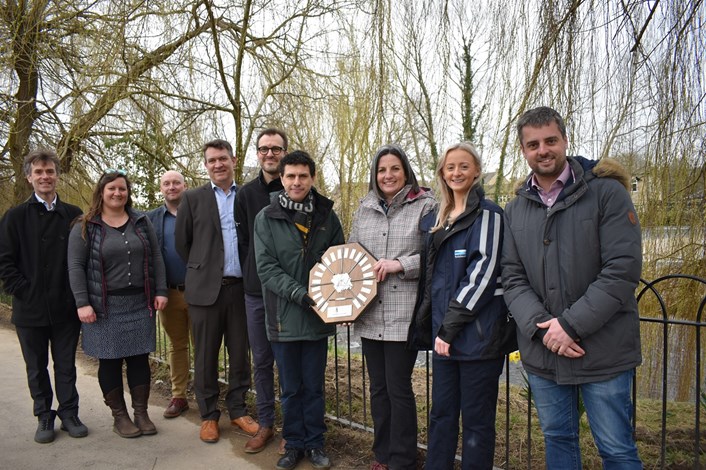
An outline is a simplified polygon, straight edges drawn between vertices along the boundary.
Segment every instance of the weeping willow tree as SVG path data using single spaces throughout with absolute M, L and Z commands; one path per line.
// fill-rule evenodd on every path
M 318 186 L 336 197 L 344 220 L 348 221 L 365 189 L 372 152 L 382 143 L 398 142 L 407 150 L 421 182 L 431 182 L 436 161 L 446 145 L 473 134 L 488 171 L 497 168 L 496 186 L 485 190 L 498 200 L 511 196 L 513 183 L 529 171 L 518 149 L 514 126 L 519 115 L 533 106 L 550 105 L 566 118 L 571 152 L 591 158 L 617 157 L 633 174 L 633 195 L 643 228 L 644 276 L 648 280 L 673 271 L 706 277 L 706 141 L 706 75 L 703 62 L 706 49 L 706 9 L 703 0 L 677 2 L 629 0 L 532 0 L 527 2 L 442 0 L 394 3 L 389 0 L 262 0 L 181 2 L 176 0 L 126 1 L 34 0 L 5 2 L 0 9 L 0 158 L 0 210 L 20 201 L 28 190 L 19 166 L 26 150 L 42 145 L 57 148 L 66 168 L 61 189 L 67 200 L 83 204 L 99 171 L 126 162 L 138 175 L 146 206 L 157 200 L 155 187 L 148 182 L 166 168 L 181 169 L 193 186 L 204 173 L 200 145 L 215 136 L 233 141 L 239 161 L 235 179 L 240 179 L 245 161 L 255 162 L 252 138 L 264 126 L 279 125 L 290 133 L 294 144 L 314 154 L 320 166 Z M 704 289 L 693 286 L 667 288 L 671 317 L 692 320 Z M 651 362 L 658 334 L 644 328 L 645 370 L 661 367 Z M 671 356 L 694 348 L 693 330 L 678 334 Z M 680 375 L 694 366 L 692 357 L 671 365 Z M 678 384 L 675 397 L 687 397 L 693 384 Z M 657 312 L 646 299 L 644 314 Z
M 519 114 L 536 105 L 551 105 L 566 117 L 571 151 L 592 158 L 614 157 L 621 161 L 633 174 L 632 194 L 643 227 L 644 279 L 654 279 L 665 274 L 681 272 L 706 278 L 706 239 L 705 174 L 706 96 L 703 58 L 706 42 L 703 25 L 706 14 L 703 2 L 599 2 L 572 0 L 520 5 L 515 9 L 503 9 L 504 1 L 489 2 L 490 9 L 504 14 L 496 16 L 495 29 L 504 37 L 490 46 L 491 66 L 496 72 L 493 85 L 499 119 L 485 123 L 499 130 L 497 145 L 501 170 L 512 179 L 524 176 L 528 171 L 516 148 L 513 124 Z M 640 370 L 640 389 L 649 391 L 652 397 L 660 394 L 663 355 L 670 357 L 670 398 L 693 399 L 695 358 L 696 329 L 671 327 L 668 348 L 662 351 L 661 327 L 643 326 L 643 350 L 646 365 Z M 669 318 L 695 321 L 699 305 L 706 294 L 703 284 L 683 282 L 660 285 Z M 647 298 L 640 304 L 642 316 L 662 316 L 656 300 Z
M 650 279 L 677 272 L 706 277 L 706 207 L 704 200 L 706 185 L 706 149 L 704 141 L 706 116 L 703 82 L 706 77 L 701 61 L 706 45 L 703 32 L 699 33 L 695 20 L 703 21 L 703 5 L 698 2 L 694 4 L 676 4 L 667 10 L 651 15 L 649 21 L 669 25 L 671 34 L 662 36 L 653 34 L 645 27 L 637 37 L 631 50 L 635 57 L 633 66 L 641 71 L 639 85 L 649 106 L 642 110 L 649 118 L 635 117 L 645 128 L 645 144 L 634 170 L 634 188 L 643 227 L 644 277 Z M 695 347 L 696 329 L 673 327 L 670 332 L 670 346 L 664 350 L 651 348 L 655 354 L 646 354 L 645 375 L 663 373 L 661 357 L 668 354 L 667 368 L 675 387 L 672 398 L 683 400 L 693 398 L 694 382 L 690 374 L 696 366 Z M 688 281 L 670 281 L 657 287 L 667 306 L 668 318 L 695 321 L 699 305 L 706 294 L 706 286 Z M 657 326 L 643 327 L 643 343 L 646 348 L 660 344 L 662 331 Z M 663 313 L 654 308 L 654 297 L 644 305 L 653 313 Z M 653 386 L 656 379 L 645 383 Z

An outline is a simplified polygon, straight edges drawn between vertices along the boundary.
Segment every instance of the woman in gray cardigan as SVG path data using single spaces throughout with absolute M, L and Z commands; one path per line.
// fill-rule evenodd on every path
M 98 379 L 107 405 L 111 408 L 114 419 L 114 431 L 122 437 L 135 437 L 158 432 L 146 413 L 151 381 L 148 354 L 156 349 L 155 311 L 164 308 L 167 302 L 166 274 L 160 248 L 152 225 L 145 215 L 132 209 L 131 186 L 126 174 L 120 170 L 110 170 L 101 176 L 93 193 L 92 204 L 80 223 L 75 224 L 69 236 L 68 257 L 69 277 L 82 325 L 82 347 L 85 353 L 99 359 Z M 127 379 L 131 393 L 134 412 L 134 424 L 128 415 L 123 393 L 122 370 L 123 361 L 127 367 Z
M 405 347 L 417 293 L 421 253 L 424 248 L 424 234 L 419 227 L 421 219 L 435 208 L 436 203 L 429 189 L 419 187 L 405 151 L 395 145 L 385 145 L 378 150 L 371 164 L 369 191 L 354 216 L 349 242 L 358 242 L 378 259 L 373 269 L 378 283 L 378 299 L 355 321 L 355 331 L 362 337 L 362 347 L 370 380 L 371 412 L 374 425 L 373 451 L 376 457 L 370 469 L 416 469 L 417 451 L 417 427 L 416 404 L 410 378 L 418 352 Z

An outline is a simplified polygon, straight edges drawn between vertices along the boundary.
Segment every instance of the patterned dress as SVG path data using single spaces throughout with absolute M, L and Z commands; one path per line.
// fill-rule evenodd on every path
M 96 322 L 82 324 L 82 348 L 86 354 L 101 359 L 114 359 L 144 354 L 154 351 L 156 347 L 156 316 L 147 296 L 150 290 L 147 266 L 154 264 L 157 286 L 166 285 L 163 262 L 154 231 L 149 223 L 147 238 L 140 236 L 133 222 L 129 222 L 121 227 L 110 227 L 103 223 L 90 225 L 88 237 L 91 241 L 90 230 L 101 230 L 99 248 L 95 252 L 81 236 L 81 225 L 77 224 L 70 235 L 69 260 L 71 284 L 79 306 L 88 300 L 88 273 L 91 253 L 100 252 L 101 282 L 107 296 L 101 299 L 104 305 L 99 306 L 91 304 L 96 312 Z

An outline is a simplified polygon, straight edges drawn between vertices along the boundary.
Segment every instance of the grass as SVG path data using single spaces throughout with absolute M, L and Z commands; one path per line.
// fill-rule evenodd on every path
M 495 466 L 502 468 L 522 469 L 529 468 L 544 468 L 544 446 L 535 410 L 531 408 L 531 441 L 527 440 L 527 416 L 528 410 L 524 387 L 511 385 L 509 404 L 510 432 L 510 451 L 509 466 L 505 460 L 505 415 L 506 403 L 504 385 L 502 383 L 498 401 L 497 433 Z M 348 406 L 348 357 L 339 351 L 338 381 L 335 377 L 333 355 L 329 355 L 326 382 L 327 412 L 335 414 L 338 407 L 341 417 L 372 426 L 369 415 L 369 398 L 365 392 L 365 408 L 364 400 L 362 360 L 359 354 L 351 354 L 351 404 Z M 694 438 L 695 402 L 671 402 L 667 403 L 666 418 L 664 468 L 672 470 L 691 469 L 697 467 L 694 458 Z M 372 434 L 361 430 L 330 421 L 328 425 L 327 448 L 337 468 L 354 469 L 367 469 L 372 459 Z M 646 470 L 661 468 L 662 428 L 662 404 L 660 400 L 638 399 L 636 434 L 638 448 Z M 425 445 L 427 432 L 426 421 L 426 375 L 424 370 L 415 370 L 413 381 L 417 399 L 419 423 L 419 442 Z M 601 468 L 600 460 L 592 438 L 586 417 L 582 417 L 581 426 L 581 443 L 584 467 L 588 470 Z M 170 389 L 168 365 L 154 362 L 153 367 L 153 391 L 169 397 Z M 706 392 L 701 396 L 700 446 L 699 466 L 706 469 Z M 10 308 L 0 303 L 0 324 L 9 327 Z M 248 395 L 248 405 L 251 415 L 256 416 L 253 394 Z M 419 450 L 419 469 L 423 468 L 424 452 Z M 281 417 L 277 406 L 277 425 L 281 427 Z M 528 468 L 528 449 L 531 455 Z
M 509 414 L 510 429 L 509 452 L 509 466 L 506 460 L 506 402 L 504 380 L 499 393 L 496 426 L 497 431 L 495 465 L 501 468 L 544 468 L 544 444 L 535 409 L 530 407 L 530 417 L 531 440 L 527 439 L 528 419 L 528 404 L 525 387 L 510 385 Z M 334 415 L 338 409 L 340 417 L 371 426 L 369 398 L 362 384 L 362 362 L 359 354 L 352 354 L 350 358 L 352 382 L 349 405 L 348 380 L 348 357 L 339 351 L 338 382 L 336 382 L 333 355 L 329 357 L 326 382 L 327 410 Z M 667 402 L 667 420 L 665 434 L 665 469 L 679 469 L 694 468 L 694 426 L 695 414 L 693 402 Z M 637 407 L 636 438 L 639 452 L 646 470 L 661 468 L 662 425 L 661 420 L 662 401 L 638 398 Z M 341 424 L 329 425 L 328 441 L 350 449 L 350 463 L 370 461 L 372 457 L 370 450 L 372 439 L 354 438 L 352 434 L 363 434 L 363 431 L 350 429 Z M 418 440 L 423 446 L 426 442 L 427 429 L 426 386 L 426 371 L 417 369 L 414 374 L 413 384 L 417 398 L 418 418 Z M 600 469 L 602 465 L 590 431 L 588 420 L 584 414 L 580 423 L 580 441 L 584 469 Z M 700 443 L 706 442 L 706 413 L 701 412 Z M 702 443 L 699 460 L 700 466 L 706 466 L 706 448 Z M 345 445 L 349 442 L 356 442 L 356 449 Z M 424 453 L 420 451 L 420 461 L 424 460 Z M 365 408 L 363 401 L 365 395 Z
M 507 402 L 503 380 L 499 394 L 496 429 L 497 433 L 495 465 L 500 468 L 524 469 L 529 468 L 544 468 L 544 445 L 535 409 L 530 407 L 530 420 L 531 438 L 527 438 L 528 420 L 528 407 L 526 387 L 511 385 L 509 404 L 510 437 L 509 444 L 509 461 L 505 457 L 507 444 L 505 435 Z M 327 413 L 372 428 L 368 390 L 368 379 L 362 368 L 362 357 L 360 353 L 347 354 L 345 350 L 338 350 L 338 378 L 333 351 L 331 347 L 327 370 L 326 385 Z M 664 468 L 673 470 L 694 468 L 694 438 L 695 402 L 667 402 L 667 421 L 664 436 L 665 447 L 664 458 Z M 338 468 L 357 469 L 367 468 L 372 460 L 372 433 L 332 421 L 328 425 L 327 446 Z M 638 399 L 637 408 L 636 439 L 640 455 L 647 470 L 661 468 L 662 442 L 662 404 L 660 400 Z M 418 410 L 418 442 L 424 447 L 427 438 L 426 373 L 425 369 L 416 369 L 413 378 Z M 587 417 L 583 416 L 580 423 L 580 440 L 584 469 L 601 469 L 601 461 L 593 441 Z M 706 391 L 701 398 L 702 405 L 700 442 L 706 442 Z M 164 382 L 164 388 L 168 390 L 168 368 L 162 363 L 154 377 Z M 706 468 L 706 446 L 701 445 L 699 465 Z M 419 469 L 423 468 L 425 453 L 419 450 Z M 254 403 L 250 403 L 251 414 L 256 415 Z M 350 391 L 348 368 L 350 359 Z

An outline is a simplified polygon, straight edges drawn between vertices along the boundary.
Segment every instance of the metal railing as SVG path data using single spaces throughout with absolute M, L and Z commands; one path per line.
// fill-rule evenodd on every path
M 693 373 L 694 427 L 693 468 L 697 469 L 701 468 L 702 455 L 706 453 L 706 446 L 701 446 L 701 406 L 706 407 L 706 391 L 702 391 L 702 358 L 701 331 L 706 325 L 704 317 L 704 310 L 706 306 L 706 295 L 702 292 L 706 286 L 706 279 L 691 275 L 675 274 L 661 277 L 651 281 L 641 280 L 642 287 L 637 296 L 641 325 L 654 324 L 661 326 L 662 359 L 661 378 L 661 447 L 659 468 L 665 468 L 667 451 L 666 441 L 667 433 L 667 406 L 669 395 L 670 376 L 669 372 L 672 365 L 670 358 L 672 336 L 669 327 L 676 326 L 694 333 L 694 349 L 693 354 L 694 364 Z M 677 306 L 686 300 L 688 308 L 690 298 L 696 301 L 691 304 L 695 311 L 678 312 Z M 651 294 L 657 303 L 659 316 L 645 315 L 647 313 L 656 313 L 647 305 Z M 636 383 L 633 389 L 633 428 L 637 418 L 635 407 L 638 389 Z M 675 302 L 669 302 L 664 293 L 676 295 Z M 686 288 L 676 286 L 679 282 L 687 284 Z M 700 301 L 698 297 L 699 287 L 702 291 Z M 688 285 L 695 286 L 693 290 L 688 289 Z M 669 313 L 680 313 L 679 317 Z M 660 286 L 671 288 L 667 291 Z
M 637 295 L 643 341 L 643 355 L 648 358 L 638 370 L 634 380 L 633 393 L 633 425 L 635 429 L 640 418 L 637 408 L 638 398 L 648 398 L 656 395 L 661 403 L 660 462 L 650 462 L 649 468 L 667 468 L 668 407 L 668 403 L 678 400 L 686 393 L 693 402 L 693 423 L 679 422 L 679 426 L 693 426 L 693 456 L 689 466 L 695 469 L 706 468 L 706 444 L 702 443 L 701 417 L 706 409 L 706 394 L 703 383 L 702 361 L 704 354 L 701 343 L 706 303 L 706 279 L 692 275 L 675 274 L 661 277 L 652 281 L 641 280 Z M 334 383 L 333 389 L 327 390 L 328 418 L 345 426 L 367 432 L 373 431 L 369 410 L 369 401 L 364 357 L 359 352 L 359 346 L 349 327 L 341 328 L 331 344 L 333 363 L 327 370 L 327 375 Z M 517 426 L 511 427 L 511 392 L 518 387 L 518 381 L 511 378 L 512 363 L 506 358 L 503 389 L 499 395 L 499 402 L 505 402 L 498 411 L 500 423 L 504 422 L 504 445 L 504 462 L 502 468 L 509 468 L 513 441 L 526 448 L 524 469 L 532 469 L 533 420 L 537 418 L 531 403 L 531 391 L 524 381 L 519 386 L 525 399 L 526 428 L 518 435 Z M 431 396 L 430 352 L 423 352 L 419 354 L 417 370 L 426 377 L 420 391 L 415 389 L 428 425 Z M 641 391 L 642 368 L 649 377 L 658 375 L 657 391 L 651 386 Z M 161 331 L 158 349 L 155 354 L 159 360 L 166 360 L 165 336 Z M 223 381 L 227 376 L 227 361 L 223 353 Z M 694 365 L 686 371 L 676 366 L 684 362 Z M 426 442 L 418 442 L 419 448 L 426 450 Z M 681 381 L 681 387 L 674 385 L 677 380 Z M 673 375 L 677 368 L 680 378 Z M 534 425 L 534 433 L 541 435 Z M 657 336 L 659 344 L 653 344 Z M 649 335 L 649 342 L 643 340 Z

